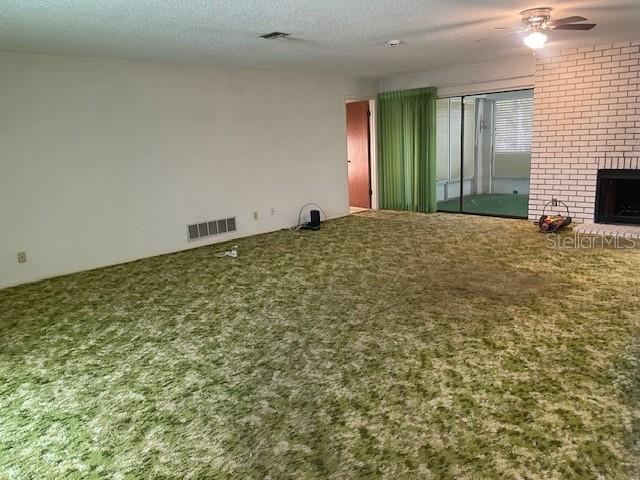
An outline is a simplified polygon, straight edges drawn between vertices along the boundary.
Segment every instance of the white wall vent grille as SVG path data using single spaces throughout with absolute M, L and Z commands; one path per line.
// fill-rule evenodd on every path
M 197 240 L 219 234 L 236 231 L 236 217 L 229 217 L 231 218 L 207 221 L 199 223 L 187 225 L 187 236 L 189 241 Z

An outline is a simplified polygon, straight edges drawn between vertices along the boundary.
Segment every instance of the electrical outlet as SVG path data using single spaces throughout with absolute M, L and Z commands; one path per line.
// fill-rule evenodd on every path
M 275 215 L 275 208 L 271 208 L 271 214 L 272 216 Z
M 255 211 L 254 210 L 253 215 L 254 220 L 258 220 L 258 213 L 259 212 Z
M 18 252 L 17 255 L 17 259 L 18 263 L 26 263 L 27 261 L 27 257 L 26 252 Z

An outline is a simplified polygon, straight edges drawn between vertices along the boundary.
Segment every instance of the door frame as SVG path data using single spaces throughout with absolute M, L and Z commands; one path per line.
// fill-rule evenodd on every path
M 496 94 L 514 92 L 531 91 L 533 96 L 535 92 L 533 86 L 499 91 L 492 91 L 455 95 L 437 96 L 438 99 L 460 98 L 461 105 L 460 152 L 460 176 L 459 199 L 459 211 L 444 211 L 436 210 L 437 212 L 465 215 L 486 216 L 491 217 L 517 219 L 527 219 L 527 217 L 509 215 L 474 212 L 469 212 L 464 210 L 464 144 L 465 138 L 464 134 L 465 128 L 465 117 L 464 100 L 468 97 L 475 97 L 481 95 Z M 493 157 L 491 162 L 495 162 L 495 144 L 492 148 Z M 452 165 L 449 162 L 449 171 Z
M 347 164 L 348 158 L 346 142 L 347 136 L 346 107 L 346 103 L 369 101 L 369 170 L 370 190 L 371 192 L 370 197 L 371 209 L 379 209 L 378 196 L 378 181 L 377 158 L 377 144 L 376 97 L 368 96 L 363 97 L 355 96 L 346 96 L 344 99 L 344 128 L 345 150 L 344 160 L 345 170 L 345 177 L 347 181 L 347 190 L 348 188 L 348 169 Z M 347 194 L 347 204 L 348 202 L 348 196 Z

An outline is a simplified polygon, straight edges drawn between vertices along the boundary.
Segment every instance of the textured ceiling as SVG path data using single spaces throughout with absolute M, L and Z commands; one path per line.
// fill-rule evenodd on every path
M 126 0 L 0 0 L 0 51 L 115 58 L 201 65 L 382 77 L 437 69 L 529 54 L 516 35 L 498 36 L 476 44 L 475 40 L 495 34 L 493 27 L 519 26 L 518 12 L 525 8 L 543 5 L 554 6 L 553 18 L 580 14 L 599 24 L 592 32 L 553 32 L 553 43 L 566 47 L 638 38 L 637 27 L 640 23 L 640 0 L 602 0 L 539 2 L 517 0 Z M 292 38 L 266 41 L 257 36 L 275 30 L 290 32 Z M 388 48 L 385 43 L 392 38 L 402 40 L 401 48 Z

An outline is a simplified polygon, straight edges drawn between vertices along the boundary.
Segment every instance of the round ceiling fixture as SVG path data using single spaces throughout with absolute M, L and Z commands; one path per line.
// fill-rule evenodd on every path
M 524 37 L 523 41 L 526 46 L 534 50 L 542 49 L 546 43 L 548 39 L 547 35 L 539 31 L 535 31 Z
M 522 22 L 529 33 L 523 40 L 524 44 L 531 49 L 536 50 L 543 48 L 549 38 L 543 31 L 551 28 L 550 20 L 551 16 L 551 8 L 547 7 L 541 7 L 539 8 L 528 9 L 521 12 Z
M 519 13 L 522 17 L 522 23 L 527 27 L 537 27 L 545 29 L 550 27 L 550 21 L 552 8 L 548 7 L 540 7 L 525 10 Z

